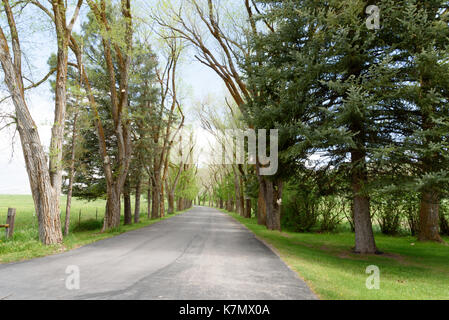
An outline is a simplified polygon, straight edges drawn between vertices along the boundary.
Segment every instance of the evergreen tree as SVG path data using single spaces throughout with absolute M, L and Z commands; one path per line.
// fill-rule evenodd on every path
M 440 0 L 405 0 L 401 1 L 388 1 L 387 13 L 391 16 L 392 25 L 386 38 L 395 49 L 395 67 L 399 69 L 398 86 L 396 100 L 406 116 L 402 119 L 402 124 L 407 134 L 384 156 L 392 162 L 402 164 L 403 172 L 400 182 L 396 187 L 420 193 L 419 240 L 442 241 L 439 232 L 439 208 L 441 199 L 448 196 L 449 169 L 449 143 L 448 139 L 449 125 L 449 110 L 448 106 L 449 88 L 449 27 L 448 2 Z
M 398 52 L 394 32 L 402 9 L 393 1 L 371 1 L 351 0 L 343 1 L 260 1 L 267 5 L 261 18 L 275 24 L 275 32 L 255 38 L 256 52 L 260 53 L 246 68 L 251 85 L 257 96 L 253 103 L 248 104 L 247 113 L 258 127 L 278 127 L 281 131 L 282 167 L 287 174 L 296 166 L 304 166 L 311 154 L 322 154 L 322 165 L 337 171 L 350 183 L 353 203 L 353 215 L 356 238 L 355 251 L 359 253 L 377 253 L 372 227 L 370 205 L 370 189 L 391 182 L 385 177 L 391 173 L 389 165 L 398 165 L 398 162 L 385 164 L 385 153 L 395 147 L 400 146 L 411 130 L 406 124 L 409 118 L 409 109 L 401 100 L 404 93 L 400 88 L 402 72 L 397 63 L 404 56 Z M 373 30 L 367 26 L 366 8 L 374 3 L 379 6 L 382 16 L 382 26 L 380 30 Z

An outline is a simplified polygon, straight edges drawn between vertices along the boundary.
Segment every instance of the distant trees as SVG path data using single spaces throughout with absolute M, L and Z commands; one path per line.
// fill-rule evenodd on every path
M 184 0 L 177 4 L 167 1 L 162 1 L 158 9 L 153 12 L 152 17 L 160 27 L 171 31 L 176 37 L 185 41 L 194 48 L 196 60 L 209 68 L 221 78 L 233 101 L 242 112 L 245 104 L 251 101 L 253 93 L 248 88 L 241 67 L 253 49 L 249 43 L 250 37 L 258 32 L 258 28 L 253 16 L 258 11 L 254 1 L 245 0 L 239 3 L 238 10 L 233 11 L 235 7 L 229 8 L 223 3 L 213 0 Z M 280 190 L 269 178 L 267 181 L 265 177 L 259 176 L 260 184 L 258 197 L 259 201 L 258 211 L 262 214 L 268 210 L 268 214 L 280 218 L 279 208 L 276 204 L 280 194 L 273 194 Z M 234 185 L 237 198 L 235 203 L 238 212 L 243 213 L 252 209 L 245 209 L 245 205 L 252 202 L 245 202 L 243 196 L 244 192 L 243 181 L 247 179 L 245 171 L 240 166 L 235 172 L 237 181 Z M 273 204 L 266 201 L 267 197 L 273 200 Z M 266 184 L 270 185 L 266 192 L 264 192 Z M 247 123 L 247 127 L 253 127 L 252 123 Z M 267 28 L 272 29 L 270 25 L 266 23 Z M 275 184 L 280 184 L 279 180 Z

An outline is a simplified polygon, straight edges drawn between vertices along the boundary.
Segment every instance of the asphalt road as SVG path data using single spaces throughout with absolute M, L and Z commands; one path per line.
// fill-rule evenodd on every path
M 317 299 L 304 282 L 279 259 L 275 254 L 244 227 L 227 215 L 216 210 L 204 207 L 195 207 L 191 211 L 142 229 L 126 233 L 113 238 L 97 242 L 69 252 L 19 263 L 0 265 L 0 299 L 118 299 L 235 300 Z M 76 284 L 76 268 L 79 268 L 79 289 L 68 290 L 65 283 Z M 75 269 L 67 269 L 68 266 L 76 266 Z

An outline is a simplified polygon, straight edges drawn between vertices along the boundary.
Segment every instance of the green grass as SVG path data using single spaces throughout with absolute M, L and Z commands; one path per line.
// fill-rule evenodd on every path
M 4 229 L 0 229 L 0 263 L 6 263 L 26 260 L 34 258 L 62 252 L 83 246 L 87 244 L 115 236 L 120 234 L 126 232 L 144 227 L 165 219 L 172 217 L 173 215 L 167 216 L 163 219 L 153 220 L 148 219 L 146 214 L 147 208 L 147 202 L 142 197 L 141 204 L 141 223 L 128 226 L 121 225 L 120 228 L 103 233 L 100 233 L 105 209 L 105 200 L 100 200 L 89 202 L 73 198 L 72 202 L 70 230 L 69 236 L 65 237 L 62 245 L 45 246 L 40 243 L 38 235 L 37 219 L 34 215 L 34 204 L 31 196 L 27 195 L 0 195 L 0 224 L 5 224 L 8 207 L 16 208 L 16 213 L 14 238 L 6 240 Z M 64 222 L 66 198 L 62 196 L 61 206 L 63 212 L 62 217 L 62 223 Z
M 449 246 L 435 243 L 418 243 L 414 237 L 392 237 L 376 233 L 376 243 L 379 249 L 385 253 L 384 255 L 357 255 L 352 253 L 351 249 L 354 245 L 354 234 L 346 232 L 330 234 L 282 232 L 269 231 L 264 227 L 258 225 L 256 219 L 245 219 L 234 213 L 228 213 L 253 232 L 261 239 L 274 247 L 284 261 L 303 278 L 315 293 L 322 299 L 380 299 L 384 300 L 397 299 L 449 299 Z M 377 265 L 380 270 L 380 290 L 368 290 L 365 285 L 367 277 L 366 268 L 371 265 Z M 444 239 L 449 242 L 449 237 Z

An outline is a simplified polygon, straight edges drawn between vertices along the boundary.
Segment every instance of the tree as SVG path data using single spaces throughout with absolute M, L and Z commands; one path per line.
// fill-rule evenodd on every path
M 180 58 L 183 48 L 182 42 L 175 38 L 171 34 L 162 36 L 166 51 L 165 64 L 163 70 L 156 70 L 156 75 L 157 81 L 160 87 L 160 101 L 151 109 L 152 115 L 158 120 L 152 127 L 150 136 L 155 147 L 151 161 L 151 165 L 148 169 L 151 182 L 152 198 L 152 204 L 151 217 L 154 219 L 165 216 L 165 202 L 164 198 L 165 190 L 165 182 L 168 176 L 169 164 L 169 156 L 174 140 L 179 133 L 184 124 L 184 117 L 178 97 L 177 92 L 177 70 Z M 176 123 L 178 113 L 181 117 L 181 121 L 174 133 L 172 128 Z
M 133 149 L 133 160 L 131 164 L 131 171 L 128 176 L 135 186 L 135 203 L 134 222 L 137 223 L 140 219 L 140 196 L 144 185 L 144 181 L 150 180 L 151 172 L 147 172 L 148 177 L 145 176 L 145 168 L 149 168 L 148 164 L 151 163 L 151 158 L 156 147 L 151 137 L 153 128 L 160 122 L 154 115 L 152 109 L 158 103 L 160 96 L 156 73 L 158 62 L 156 55 L 154 54 L 150 45 L 148 35 L 143 32 L 139 36 L 140 40 L 134 45 L 136 46 L 132 66 L 132 78 L 130 84 L 130 106 L 132 115 Z M 151 188 L 149 183 L 148 188 L 148 217 L 150 216 Z
M 144 168 L 151 162 L 156 149 L 152 136 L 154 127 L 161 124 L 161 120 L 155 116 L 154 109 L 160 98 L 160 92 L 158 88 L 157 71 L 158 61 L 149 42 L 149 38 L 145 29 L 138 25 L 135 31 L 136 36 L 133 40 L 132 56 L 130 61 L 128 87 L 128 104 L 126 109 L 123 113 L 123 121 L 126 121 L 128 135 L 130 139 L 132 152 L 129 161 L 129 168 L 122 191 L 125 207 L 125 224 L 132 224 L 131 199 L 131 190 L 136 189 L 136 200 L 134 216 L 134 221 L 138 223 L 140 216 L 140 195 L 144 187 L 143 182 L 145 178 Z M 84 37 L 79 41 L 84 47 L 84 62 L 83 69 L 86 76 L 84 83 L 90 88 L 87 92 L 88 96 L 91 101 L 89 108 L 92 119 L 97 122 L 97 127 L 83 131 L 85 146 L 88 151 L 82 159 L 87 169 L 84 173 L 77 176 L 76 195 L 89 199 L 108 196 L 106 176 L 104 172 L 104 165 L 101 154 L 97 152 L 98 148 L 98 133 L 100 127 L 104 137 L 111 137 L 103 142 L 111 159 L 117 159 L 119 153 L 117 141 L 115 137 L 114 117 L 111 111 L 110 86 L 109 81 L 110 77 L 107 64 L 104 59 L 105 53 L 101 32 L 100 33 L 95 16 L 91 13 L 88 17 L 89 19 L 83 26 Z M 120 66 L 118 60 L 113 59 L 113 68 L 117 71 L 116 86 L 120 88 Z M 118 8 L 112 7 L 108 9 L 108 16 L 119 15 Z M 113 25 L 118 28 L 120 23 L 114 21 Z M 117 169 L 118 163 L 112 169 Z
M 117 156 L 108 155 L 107 142 L 103 124 L 99 114 L 96 100 L 87 74 L 84 69 L 81 50 L 76 40 L 72 37 L 70 42 L 72 51 L 76 54 L 78 67 L 81 71 L 84 86 L 91 106 L 96 127 L 100 154 L 106 182 L 107 196 L 106 214 L 104 220 L 103 231 L 120 226 L 121 195 L 126 181 L 131 159 L 132 149 L 131 138 L 129 130 L 129 121 L 127 117 L 128 101 L 129 72 L 131 63 L 133 27 L 130 0 L 121 0 L 119 10 L 120 16 L 114 16 L 115 20 L 108 14 L 113 8 L 107 5 L 105 0 L 99 2 L 91 1 L 87 2 L 93 14 L 97 29 L 100 33 L 107 73 L 107 82 L 109 88 L 111 111 L 113 122 L 113 133 L 117 147 Z M 114 68 L 114 58 L 117 64 L 118 69 Z
M 449 33 L 448 1 L 435 0 L 429 1 L 404 1 L 388 4 L 392 6 L 389 12 L 395 19 L 391 26 L 389 37 L 394 40 L 397 53 L 396 65 L 400 70 L 397 81 L 399 86 L 397 99 L 406 113 L 402 123 L 408 134 L 394 150 L 388 154 L 392 160 L 405 166 L 404 174 L 398 187 L 420 192 L 421 196 L 418 240 L 442 242 L 439 232 L 439 210 L 441 198 L 447 197 L 449 177 L 449 155 L 448 151 L 449 111 L 447 107 L 449 92 L 449 81 L 447 77 L 449 70 L 449 54 L 447 48 L 447 41 Z
M 257 126 L 277 126 L 280 131 L 280 144 L 282 166 L 285 172 L 294 172 L 299 165 L 305 169 L 309 158 L 320 153 L 322 157 L 322 166 L 337 170 L 351 183 L 356 238 L 355 251 L 359 253 L 377 253 L 372 229 L 369 187 L 374 178 L 378 179 L 381 173 L 373 160 L 375 153 L 393 143 L 401 131 L 399 119 L 404 113 L 398 113 L 394 97 L 397 72 L 392 66 L 391 55 L 394 49 L 382 38 L 383 34 L 370 30 L 366 26 L 365 10 L 370 1 L 353 0 L 343 3 L 336 1 L 299 1 L 293 2 L 263 1 L 268 4 L 263 18 L 276 26 L 275 31 L 255 38 L 256 56 L 246 68 L 252 91 L 259 93 L 248 105 L 248 114 Z
M 80 127 L 84 130 L 89 127 L 88 117 L 82 101 L 84 97 L 81 86 L 81 80 L 78 70 L 72 66 L 69 66 L 67 76 L 66 111 L 63 147 L 63 155 L 62 160 L 65 171 L 68 171 L 68 180 L 66 194 L 67 192 L 66 210 L 65 214 L 64 233 L 65 237 L 69 234 L 71 205 L 75 176 L 77 172 L 81 172 L 83 166 L 79 160 L 85 156 L 83 146 L 84 140 L 80 132 Z M 51 71 L 56 68 L 57 60 L 57 56 L 53 54 L 48 63 Z M 51 81 L 53 91 L 55 94 L 56 81 Z
M 66 88 L 68 44 L 74 24 L 78 16 L 82 1 L 78 1 L 72 17 L 68 24 L 66 18 L 66 3 L 62 1 L 51 1 L 53 13 L 37 1 L 32 2 L 50 17 L 55 26 L 58 46 L 58 55 L 57 68 L 50 73 L 57 72 L 57 76 L 55 91 L 55 118 L 52 130 L 50 152 L 48 165 L 36 126 L 29 112 L 25 99 L 25 90 L 22 69 L 22 55 L 19 36 L 12 8 L 8 0 L 3 0 L 3 6 L 6 12 L 12 45 L 13 58 L 11 54 L 7 39 L 2 28 L 0 28 L 0 59 L 5 76 L 5 80 L 12 98 L 16 113 L 17 125 L 20 137 L 36 211 L 38 219 L 40 240 L 45 244 L 54 244 L 62 242 L 62 236 L 60 220 L 60 197 L 62 182 L 62 144 L 64 132 L 64 125 L 66 106 Z

